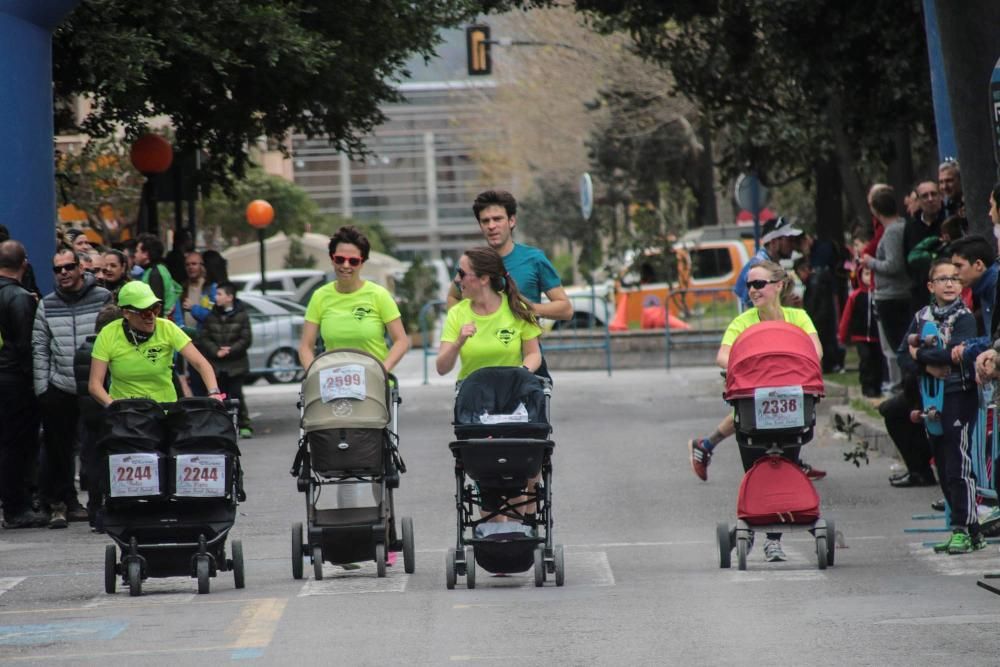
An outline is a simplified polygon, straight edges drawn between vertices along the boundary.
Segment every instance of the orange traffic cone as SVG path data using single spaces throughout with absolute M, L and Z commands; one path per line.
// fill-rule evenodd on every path
M 672 330 L 690 330 L 691 326 L 687 323 L 682 320 L 671 314 L 667 316 L 668 318 L 669 325 Z
M 619 295 L 615 315 L 609 326 L 610 331 L 628 331 L 627 312 L 627 299 L 624 293 Z

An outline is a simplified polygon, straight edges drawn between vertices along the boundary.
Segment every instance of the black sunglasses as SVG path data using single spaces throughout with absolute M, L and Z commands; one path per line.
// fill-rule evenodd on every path
M 73 271 L 77 269 L 79 264 L 75 262 L 73 263 L 69 263 L 62 265 L 53 265 L 52 269 L 54 273 L 59 274 L 59 273 Z
M 335 265 L 341 265 L 347 262 L 350 266 L 355 267 L 359 266 L 362 262 L 362 258 L 358 257 L 349 257 L 338 255 L 333 255 L 332 259 Z
M 782 281 L 774 280 L 748 280 L 746 283 L 747 287 L 758 290 L 764 289 L 767 285 L 777 283 Z
M 460 267 L 456 269 L 456 273 L 459 279 L 462 280 L 467 276 L 467 273 Z

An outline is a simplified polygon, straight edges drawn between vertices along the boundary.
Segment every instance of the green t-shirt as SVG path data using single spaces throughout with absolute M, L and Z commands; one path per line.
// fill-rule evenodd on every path
M 113 321 L 103 328 L 95 340 L 92 357 L 107 362 L 110 370 L 111 382 L 109 393 L 112 399 L 148 398 L 161 403 L 175 402 L 177 397 L 172 378 L 173 361 L 175 353 L 192 341 L 174 322 L 157 317 L 155 329 L 150 339 L 135 346 L 126 336 L 121 319 Z
M 359 349 L 371 354 L 383 362 L 388 355 L 388 348 L 385 341 L 385 324 L 400 318 L 400 310 L 387 289 L 373 282 L 365 281 L 358 290 L 347 294 L 336 291 L 336 281 L 319 288 L 310 299 L 305 316 L 307 322 L 317 324 L 326 350 L 341 348 Z
M 502 303 L 495 313 L 484 316 L 473 313 L 470 299 L 462 300 L 448 311 L 441 338 L 441 342 L 456 342 L 464 324 L 472 322 L 476 325 L 476 333 L 465 341 L 459 352 L 461 364 L 458 379 L 462 380 L 474 371 L 486 367 L 519 366 L 523 364 L 522 341 L 537 338 L 541 332 L 539 327 L 516 317 L 509 307 L 506 295 L 502 295 Z
M 761 322 L 757 307 L 749 309 L 734 319 L 727 328 L 722 339 L 722 344 L 732 346 L 739 335 L 748 328 L 753 325 Z M 808 334 L 815 334 L 816 330 L 810 318 L 804 309 L 781 307 L 785 322 L 792 324 L 800 328 Z

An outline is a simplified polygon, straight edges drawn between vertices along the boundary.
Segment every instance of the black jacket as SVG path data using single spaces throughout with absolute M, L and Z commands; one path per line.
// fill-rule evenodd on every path
M 0 276 L 0 334 L 4 340 L 0 352 L 0 375 L 10 376 L 32 382 L 32 331 L 37 302 L 36 298 L 18 282 L 10 278 Z
M 240 300 L 235 300 L 232 310 L 226 311 L 216 305 L 203 323 L 198 339 L 197 346 L 219 374 L 225 374 L 233 377 L 247 374 L 249 370 L 248 350 L 252 344 L 252 333 L 249 315 Z M 220 359 L 217 354 L 220 348 L 226 346 L 231 347 L 230 354 Z

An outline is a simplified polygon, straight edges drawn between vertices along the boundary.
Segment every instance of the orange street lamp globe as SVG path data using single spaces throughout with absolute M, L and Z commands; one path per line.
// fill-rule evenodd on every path
M 270 225 L 274 218 L 274 209 L 266 200 L 258 199 L 249 203 L 246 210 L 246 217 L 249 224 L 255 228 L 262 229 Z
M 159 174 L 167 171 L 171 165 L 173 157 L 173 149 L 169 141 L 161 136 L 154 134 L 145 134 L 137 139 L 133 144 L 130 151 L 130 160 L 134 167 L 143 174 Z

